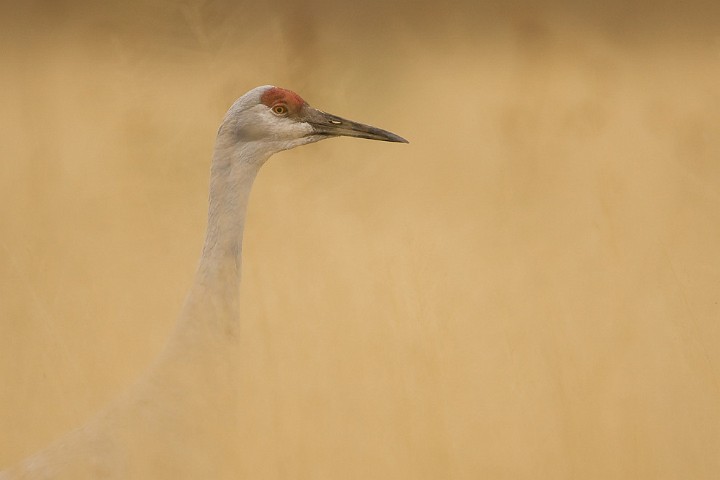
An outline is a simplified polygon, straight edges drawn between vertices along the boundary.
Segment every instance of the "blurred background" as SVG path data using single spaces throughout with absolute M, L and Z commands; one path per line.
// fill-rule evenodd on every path
M 248 434 L 232 462 L 240 478 L 353 478 L 712 479 L 720 477 L 720 10 L 718 2 L 516 2 L 144 1 L 49 1 L 2 2 L 0 21 L 0 466 L 16 462 L 82 422 L 128 387 L 161 350 L 188 289 L 203 241 L 210 157 L 216 129 L 231 101 L 256 85 L 273 84 L 295 90 L 317 108 L 393 131 L 411 140 L 408 146 L 340 138 L 280 154 L 270 160 L 255 182 L 246 231 L 244 258 L 240 426 Z

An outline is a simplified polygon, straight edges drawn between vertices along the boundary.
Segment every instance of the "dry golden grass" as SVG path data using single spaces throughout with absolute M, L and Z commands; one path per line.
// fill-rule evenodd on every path
M 129 386 L 162 348 L 192 277 L 203 237 L 210 153 L 216 129 L 228 104 L 247 89 L 267 82 L 296 90 L 315 107 L 392 130 L 412 141 L 409 147 L 348 139 L 330 141 L 277 155 L 263 168 L 252 194 L 244 251 L 241 429 L 247 434 L 232 463 L 240 478 L 346 478 L 711 479 L 720 477 L 720 49 L 718 6 L 699 2 L 670 10 L 647 6 L 480 5 L 469 1 L 447 6 L 427 2 L 240 5 L 236 2 L 129 2 L 113 8 L 67 1 L 2 7 L 0 97 L 0 465 L 13 463 L 80 423 Z

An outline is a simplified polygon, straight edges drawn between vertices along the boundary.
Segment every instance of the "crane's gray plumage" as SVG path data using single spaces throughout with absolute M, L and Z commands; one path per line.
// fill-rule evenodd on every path
M 227 458 L 233 458 L 238 436 L 234 413 L 238 405 L 236 385 L 239 308 L 239 290 L 243 228 L 251 186 L 261 166 L 274 153 L 335 136 L 349 136 L 394 142 L 407 142 L 399 136 L 377 128 L 350 121 L 312 108 L 294 92 L 272 86 L 256 87 L 238 99 L 228 111 L 218 132 L 212 160 L 207 233 L 196 275 L 172 335 L 162 354 L 133 388 L 89 422 L 0 476 L 4 479 L 151 479 L 162 478 L 213 479 L 236 478 L 236 472 L 226 470 Z

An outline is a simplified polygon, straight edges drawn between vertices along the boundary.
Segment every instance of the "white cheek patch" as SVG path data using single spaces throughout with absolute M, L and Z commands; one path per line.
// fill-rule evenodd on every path
M 296 133 L 296 138 L 299 138 L 307 136 L 313 133 L 313 128 L 309 123 L 305 122 L 294 122 L 294 126 Z
M 265 152 L 270 154 L 316 141 L 320 139 L 312 136 L 313 128 L 309 123 L 296 120 L 288 117 L 275 115 L 269 108 L 261 104 L 246 109 L 242 115 L 242 124 L 236 124 L 236 138 L 244 142 L 253 142 Z
M 288 150 L 318 140 L 312 134 L 313 130 L 311 126 L 304 122 L 292 122 L 294 123 L 286 128 L 284 135 L 275 138 L 272 143 L 273 147 L 276 151 Z
M 305 122 L 299 122 L 296 120 L 286 117 L 278 117 L 271 113 L 269 113 L 266 117 L 264 128 L 266 128 L 266 135 L 275 140 L 295 140 L 306 136 L 312 132 L 312 127 Z

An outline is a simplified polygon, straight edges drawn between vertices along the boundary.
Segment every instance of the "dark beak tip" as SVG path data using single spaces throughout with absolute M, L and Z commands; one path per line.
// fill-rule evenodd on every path
M 389 142 L 410 144 L 408 143 L 411 143 L 406 139 L 400 136 L 390 132 L 384 132 L 386 137 L 382 140 L 385 140 Z

